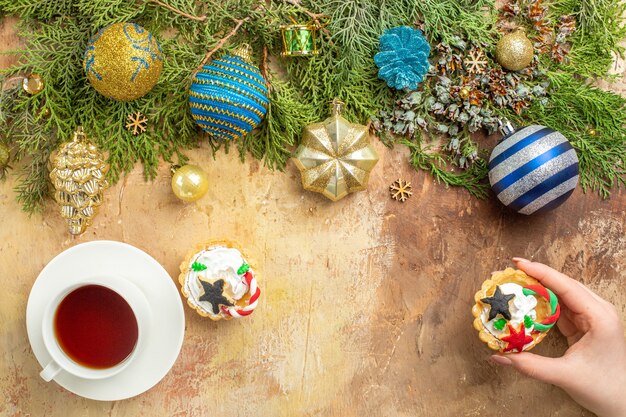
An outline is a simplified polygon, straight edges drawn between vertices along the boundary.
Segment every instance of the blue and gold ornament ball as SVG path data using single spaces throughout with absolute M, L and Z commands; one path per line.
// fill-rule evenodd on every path
M 492 188 L 500 201 L 509 208 L 519 213 L 528 215 L 554 209 L 566 201 L 576 188 L 579 178 L 579 161 L 575 150 L 564 135 L 545 126 L 533 125 L 513 131 L 504 137 L 493 150 L 489 162 L 489 180 Z
M 90 83 L 98 92 L 107 97 L 121 101 L 131 101 L 146 95 L 158 81 L 163 65 L 163 60 L 161 47 L 153 35 L 144 28 L 134 23 L 118 23 L 103 27 L 94 37 L 90 39 L 84 55 L 83 67 Z
M 234 52 L 214 60 L 205 66 L 194 76 L 190 91 L 189 99 L 192 115 L 198 125 L 215 139 L 224 140 L 235 140 L 251 131 L 259 124 L 266 113 L 269 104 L 268 91 L 265 80 L 261 74 L 259 68 L 252 64 L 250 59 L 251 49 L 249 45 L 243 45 Z

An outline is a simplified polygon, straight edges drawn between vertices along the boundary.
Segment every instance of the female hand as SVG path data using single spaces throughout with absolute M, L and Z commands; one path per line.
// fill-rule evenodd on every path
M 491 356 L 494 363 L 513 367 L 523 374 L 535 379 L 561 387 L 578 403 L 601 417 L 626 417 L 626 342 L 623 325 L 615 307 L 577 281 L 545 265 L 520 258 L 512 258 L 517 267 L 536 279 L 556 294 L 561 304 L 561 316 L 557 324 L 560 331 L 567 339 L 569 348 L 561 358 L 549 358 L 526 352 L 515 354 Z

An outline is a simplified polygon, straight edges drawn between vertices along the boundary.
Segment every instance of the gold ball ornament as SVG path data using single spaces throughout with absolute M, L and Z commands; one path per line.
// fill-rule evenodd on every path
M 39 93 L 44 90 L 45 85 L 43 80 L 41 76 L 37 74 L 33 73 L 24 78 L 22 84 L 23 89 L 30 95 L 34 95 Z
M 90 40 L 84 55 L 83 67 L 91 84 L 98 92 L 107 97 L 122 101 L 131 101 L 146 95 L 158 81 L 163 65 L 162 52 L 160 46 L 152 34 L 142 27 L 133 23 L 118 23 L 104 27 Z
M 209 184 L 208 174 L 203 169 L 196 165 L 188 164 L 177 169 L 173 172 L 171 184 L 172 190 L 178 199 L 187 202 L 193 202 L 198 200 L 204 196 L 208 190 Z
M 528 67 L 532 62 L 534 54 L 534 48 L 532 43 L 528 38 L 524 30 L 519 29 L 514 32 L 504 35 L 497 44 L 495 53 L 497 61 L 506 69 L 513 71 L 517 71 Z
M 470 90 L 466 87 L 462 87 L 459 92 L 459 97 L 464 100 L 470 97 Z
M 7 144 L 3 143 L 0 143 L 0 179 L 4 179 L 9 168 L 10 156 L 10 150 Z
M 10 158 L 10 152 L 9 148 L 6 144 L 2 143 L 0 143 L 0 170 L 8 165 Z

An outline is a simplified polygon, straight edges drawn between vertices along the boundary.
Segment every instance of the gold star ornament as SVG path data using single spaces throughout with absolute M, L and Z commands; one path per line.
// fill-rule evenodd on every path
M 345 104 L 338 99 L 334 99 L 331 106 L 332 116 L 322 122 L 308 125 L 304 128 L 302 143 L 295 152 L 294 161 L 301 173 L 302 183 L 304 189 L 320 193 L 333 201 L 338 201 L 350 193 L 366 189 L 370 173 L 378 161 L 378 155 L 369 140 L 368 130 L 366 126 L 350 123 L 340 115 Z

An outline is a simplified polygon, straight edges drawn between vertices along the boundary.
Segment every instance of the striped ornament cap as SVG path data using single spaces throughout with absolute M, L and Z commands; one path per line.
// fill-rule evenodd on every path
M 251 48 L 245 44 L 233 53 L 214 60 L 205 66 L 194 76 L 190 90 L 189 100 L 192 115 L 198 125 L 213 138 L 220 140 L 235 140 L 250 132 L 259 124 L 266 113 L 269 102 L 267 85 L 258 67 L 251 63 Z
M 513 131 L 508 123 L 502 129 L 505 136 L 492 151 L 489 162 L 489 181 L 494 192 L 503 204 L 516 212 L 527 215 L 550 210 L 559 206 L 572 194 L 577 185 L 579 177 L 579 162 L 575 150 L 564 135 L 545 126 L 534 125 Z

